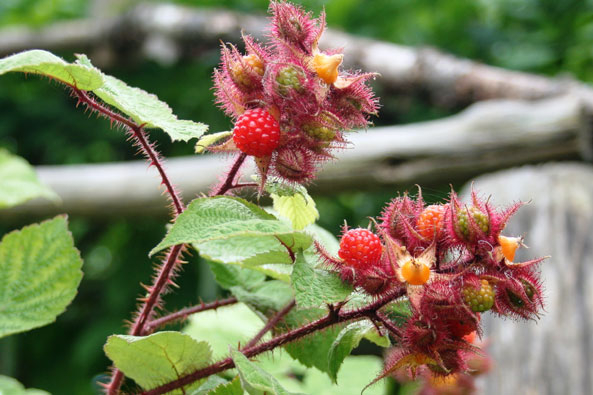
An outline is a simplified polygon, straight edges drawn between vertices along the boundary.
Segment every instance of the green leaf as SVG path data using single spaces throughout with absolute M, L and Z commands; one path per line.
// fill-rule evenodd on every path
M 233 132 L 229 131 L 223 131 L 225 132 L 220 132 L 206 135 L 201 137 L 199 141 L 195 144 L 195 153 L 200 154 L 204 152 L 210 146 L 215 144 L 221 140 L 231 136 Z
M 103 75 L 103 84 L 98 87 L 91 89 L 102 101 L 116 108 L 144 127 L 151 128 L 159 128 L 166 132 L 172 140 L 188 141 L 193 138 L 197 138 L 207 131 L 208 125 L 187 120 L 179 120 L 173 113 L 171 108 L 165 103 L 159 100 L 157 96 L 141 89 L 129 86 L 122 81 L 108 75 Z M 90 60 L 84 55 L 77 55 L 77 65 L 93 68 Z
M 289 355 L 308 367 L 315 367 L 321 371 L 328 372 L 329 360 L 329 352 L 335 339 L 346 324 L 338 324 L 321 331 L 316 332 L 299 340 L 289 343 L 284 346 Z M 308 309 L 302 310 L 298 309 L 294 309 L 287 315 L 279 326 L 279 332 L 285 332 L 311 322 L 324 316 L 328 313 L 326 309 Z
M 47 187 L 40 183 L 32 166 L 23 159 L 17 156 L 10 154 L 7 150 L 0 149 L 0 209 L 15 206 L 33 198 L 44 197 L 56 201 L 60 198 Z
M 337 274 L 328 271 L 315 268 L 307 259 L 308 258 L 302 252 L 298 253 L 291 277 L 292 283 L 295 290 L 295 297 L 297 304 L 300 308 L 318 307 L 325 306 L 329 303 L 339 302 L 345 300 L 353 291 L 352 287 L 341 280 Z
M 36 389 L 27 389 L 19 382 L 15 379 L 10 377 L 0 375 L 0 395 L 49 395 L 49 393 L 45 391 Z
M 216 375 L 208 377 L 208 378 L 199 388 L 190 393 L 190 395 L 242 395 L 244 394 L 239 377 L 235 377 L 232 381 L 228 381 Z
M 151 251 L 151 255 L 173 245 L 185 243 L 193 243 L 203 256 L 211 260 L 223 263 L 232 263 L 250 266 L 255 266 L 263 264 L 288 264 L 292 261 L 287 249 L 282 243 L 294 250 L 308 247 L 311 243 L 311 237 L 305 233 L 292 230 L 289 225 L 277 219 L 260 208 L 239 198 L 223 197 L 203 198 L 195 199 L 177 219 L 161 243 Z
M 393 321 L 398 326 L 402 326 L 412 315 L 410 303 L 408 299 L 403 299 L 390 303 L 383 308 L 383 312 L 386 314 L 389 319 Z
M 240 352 L 236 350 L 231 350 L 231 356 L 239 373 L 239 375 L 243 388 L 251 395 L 288 395 L 293 394 L 282 387 L 278 381 L 272 376 L 255 363 L 252 362 Z
M 340 367 L 345 359 L 359 344 L 361 340 L 365 337 L 374 342 L 384 347 L 388 347 L 390 344 L 389 338 L 378 333 L 376 327 L 369 321 L 365 320 L 352 323 L 345 327 L 338 335 L 332 344 L 329 351 L 328 362 L 328 373 L 331 379 L 336 382 Z
M 113 335 L 109 337 L 104 347 L 105 354 L 113 361 L 115 366 L 144 389 L 151 389 L 181 377 L 208 365 L 212 353 L 209 346 L 206 342 L 197 342 L 190 336 L 179 332 L 165 331 L 143 337 L 122 335 Z M 180 389 L 168 393 L 170 394 L 183 394 L 184 390 Z M 196 388 L 201 382 L 191 384 L 190 389 Z
M 0 243 L 0 337 L 28 330 L 51 323 L 70 303 L 74 297 L 82 277 L 81 267 L 82 263 L 78 250 L 74 246 L 72 237 L 67 228 L 67 221 L 65 217 L 58 217 L 40 224 L 31 225 L 5 235 Z
M 266 275 L 260 272 L 250 269 L 234 265 L 227 265 L 215 262 L 208 262 L 211 270 L 214 275 L 217 282 L 222 288 L 229 290 L 233 287 L 242 287 L 246 289 L 250 289 L 264 282 L 266 278 Z
M 103 86 L 103 77 L 100 71 L 91 66 L 80 64 L 73 64 L 69 63 L 47 51 L 41 50 L 29 50 L 0 59 L 0 75 L 10 72 L 20 72 L 38 74 L 53 78 L 67 84 L 82 90 L 93 90 Z
M 365 387 L 381 372 L 383 365 L 381 358 L 374 356 L 351 356 L 345 359 L 337 378 L 338 385 L 333 385 L 330 379 L 322 373 L 312 369 L 308 371 L 303 380 L 305 390 L 308 394 L 323 395 L 333 395 L 360 394 Z M 387 393 L 387 383 L 385 379 L 364 390 L 364 395 L 383 395 Z
M 313 223 L 320 217 L 314 201 L 308 193 L 305 187 L 299 184 L 289 184 L 276 177 L 268 177 L 265 186 L 265 190 L 269 193 L 273 200 L 273 209 L 281 216 L 289 220 L 295 230 L 301 230 Z M 258 176 L 255 180 L 259 180 Z
M 305 189 L 304 192 L 299 192 L 289 196 L 283 196 L 275 194 L 271 194 L 273 201 L 273 208 L 279 215 L 288 219 L 291 223 L 294 229 L 301 230 L 307 226 L 314 223 L 319 217 L 319 213 L 316 208 L 315 202 L 309 195 Z
M 237 343 L 246 344 L 265 325 L 260 318 L 244 304 L 239 303 L 234 305 L 225 306 L 214 310 L 205 311 L 190 317 L 189 323 L 182 331 L 196 340 L 206 342 L 211 346 L 213 358 L 216 359 L 224 357 L 228 355 L 229 347 L 237 347 Z
M 331 233 L 325 229 L 315 224 L 313 224 L 308 226 L 305 230 L 318 242 L 322 245 L 329 254 L 336 256 L 338 252 L 339 248 L 339 242 L 337 238 Z M 313 252 L 318 256 L 314 248 L 308 249 Z
M 287 284 L 277 280 L 271 280 L 255 286 L 248 290 L 243 287 L 236 286 L 230 289 L 234 296 L 240 301 L 248 305 L 263 316 L 268 318 L 288 304 L 293 298 L 293 289 Z

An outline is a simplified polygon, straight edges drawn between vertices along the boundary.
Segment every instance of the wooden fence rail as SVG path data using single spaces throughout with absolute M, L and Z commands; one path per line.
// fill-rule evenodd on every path
M 590 125 L 581 101 L 571 95 L 531 102 L 506 100 L 486 101 L 475 104 L 459 114 L 440 120 L 397 126 L 372 128 L 367 132 L 351 133 L 352 148 L 337 153 L 337 160 L 324 165 L 317 179 L 310 189 L 315 193 L 334 193 L 341 190 L 356 189 L 373 189 L 393 186 L 428 185 L 439 185 L 466 180 L 481 173 L 527 163 L 572 159 L 591 159 L 591 134 Z M 62 200 L 61 206 L 40 199 L 0 213 L 5 218 L 26 214 L 45 215 L 61 212 L 99 216 L 164 212 L 165 200 L 159 189 L 159 179 L 154 169 L 148 169 L 143 161 L 119 163 L 36 167 L 41 180 L 58 193 Z M 173 181 L 184 193 L 184 198 L 188 200 L 208 190 L 229 165 L 229 158 L 209 155 L 203 156 L 173 158 L 167 161 L 166 167 Z M 245 169 L 246 177 L 254 170 L 252 166 Z

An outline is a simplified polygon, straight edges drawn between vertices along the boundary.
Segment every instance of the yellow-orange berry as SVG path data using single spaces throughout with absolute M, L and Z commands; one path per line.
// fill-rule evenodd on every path
M 445 206 L 441 205 L 430 205 L 424 209 L 418 218 L 416 224 L 416 228 L 419 234 L 423 237 L 427 239 L 431 240 L 440 233 L 443 226 L 443 220 L 445 212 Z
M 255 54 L 251 54 L 242 57 L 242 62 L 237 61 L 232 65 L 230 69 L 230 73 L 235 83 L 245 88 L 253 88 L 253 83 L 252 78 L 248 74 L 244 68 L 248 68 L 252 71 L 261 76 L 263 76 L 264 72 L 264 67 L 263 63 L 259 57 Z
M 425 284 L 428 280 L 430 276 L 430 268 L 426 264 L 414 261 L 415 260 L 409 260 L 403 264 L 401 268 L 401 274 L 407 283 L 411 285 L 421 285 Z

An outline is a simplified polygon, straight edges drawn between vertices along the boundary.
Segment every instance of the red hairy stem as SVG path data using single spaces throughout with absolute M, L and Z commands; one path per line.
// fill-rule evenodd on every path
M 245 345 L 244 349 L 248 349 L 256 345 L 267 332 L 274 328 L 279 321 L 285 316 L 294 308 L 296 303 L 294 299 L 283 308 L 279 311 L 272 317 L 271 317 L 263 328 Z
M 279 335 L 270 340 L 241 350 L 246 357 L 250 358 L 273 349 L 304 337 L 315 332 L 339 323 L 362 319 L 373 315 L 382 307 L 405 294 L 405 290 L 401 289 L 396 292 L 387 295 L 374 301 L 366 306 L 360 308 L 344 311 L 340 311 L 341 305 L 336 308 L 332 306 L 327 315 L 317 320 Z M 193 372 L 176 380 L 150 390 L 141 393 L 144 395 L 157 395 L 166 393 L 175 389 L 181 388 L 198 380 L 224 371 L 235 367 L 233 360 L 229 357 L 225 359 Z
M 241 153 L 237 158 L 230 170 L 225 181 L 219 188 L 212 196 L 224 195 L 226 192 L 235 187 L 233 183 L 236 176 L 240 168 L 244 162 L 247 156 L 245 153 Z
M 145 331 L 148 333 L 152 333 L 156 329 L 167 324 L 180 320 L 186 319 L 190 315 L 204 311 L 216 309 L 220 307 L 237 303 L 237 299 L 234 296 L 229 298 L 206 303 L 202 303 L 198 305 L 185 308 L 165 316 L 149 321 L 145 326 Z
M 401 330 L 381 312 L 377 311 L 372 314 L 372 318 L 373 318 L 381 322 L 390 333 L 397 338 L 400 339 L 403 337 Z
M 173 186 L 163 166 L 160 155 L 148 138 L 142 126 L 111 109 L 106 105 L 96 100 L 85 91 L 72 87 L 72 91 L 76 97 L 90 109 L 109 119 L 113 123 L 121 125 L 125 127 L 141 151 L 149 161 L 149 165 L 155 166 L 161 177 L 162 182 L 165 186 L 168 196 L 172 203 L 174 209 L 173 216 L 175 218 L 184 211 L 185 207 L 179 195 Z M 129 334 L 136 336 L 148 334 L 146 326 L 155 310 L 160 303 L 167 286 L 171 284 L 175 269 L 181 263 L 180 256 L 185 249 L 183 245 L 176 245 L 169 250 L 158 270 L 152 286 L 146 287 L 148 295 L 141 299 L 141 307 L 130 329 Z M 122 383 L 124 376 L 119 369 L 114 368 L 111 381 L 105 387 L 107 394 L 117 394 Z
M 180 214 L 185 208 L 181 199 L 168 177 L 164 169 L 160 155 L 149 141 L 142 126 L 114 111 L 105 105 L 97 101 L 86 92 L 73 87 L 72 90 L 81 102 L 85 104 L 93 110 L 108 118 L 112 123 L 115 122 L 126 127 L 137 141 L 138 145 L 143 153 L 147 158 L 150 164 L 156 168 L 166 188 L 169 197 L 175 209 L 175 216 Z

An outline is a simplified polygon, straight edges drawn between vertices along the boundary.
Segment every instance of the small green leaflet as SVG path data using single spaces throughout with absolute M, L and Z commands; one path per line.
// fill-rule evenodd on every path
M 51 395 L 47 392 L 42 390 L 34 389 L 27 389 L 19 382 L 15 379 L 10 377 L 0 375 L 0 395 Z
M 376 327 L 370 321 L 364 320 L 349 324 L 340 332 L 334 341 L 330 349 L 328 359 L 328 373 L 331 379 L 336 382 L 340 367 L 345 359 L 359 344 L 362 339 L 366 338 L 371 341 L 382 347 L 390 347 L 390 342 L 388 336 L 384 335 L 378 333 Z
M 231 356 L 239 373 L 239 374 L 243 388 L 251 395 L 289 395 L 294 394 L 284 389 L 274 377 L 265 371 L 259 366 L 256 363 L 252 362 L 240 352 L 236 350 L 231 350 Z
M 296 250 L 300 248 L 307 248 L 312 242 L 311 238 L 307 233 L 294 231 L 289 225 L 277 219 L 257 206 L 239 198 L 220 196 L 216 197 L 195 199 L 177 219 L 161 243 L 151 251 L 151 255 L 166 248 L 177 244 L 192 243 L 196 249 L 200 251 L 201 255 L 211 260 L 223 263 L 232 263 L 255 267 L 265 264 L 289 264 L 293 262 L 286 247 Z
M 91 66 L 80 64 L 71 64 L 56 56 L 49 52 L 42 50 L 31 50 L 22 52 L 0 59 L 0 75 L 10 72 L 19 72 L 39 74 L 52 78 L 82 90 L 93 90 L 102 86 L 104 82 L 102 73 L 98 70 Z
M 279 196 L 275 194 L 271 194 L 274 209 L 278 212 L 278 214 L 290 220 L 294 229 L 301 230 L 307 226 L 314 223 L 319 217 L 319 213 L 316 208 L 314 200 L 307 194 L 299 194 L 301 193 L 290 196 Z
M 0 209 L 14 206 L 34 198 L 43 197 L 51 200 L 58 201 L 59 197 L 47 187 L 41 184 L 32 166 L 23 159 L 17 156 L 11 154 L 7 151 L 0 148 Z
M 177 379 L 192 372 L 208 365 L 211 359 L 211 351 L 209 345 L 205 342 L 198 342 L 188 335 L 179 332 L 165 331 L 142 337 L 122 335 L 113 335 L 109 337 L 104 347 L 105 354 L 113 361 L 114 365 L 128 377 L 133 379 L 138 385 L 147 390 Z M 198 388 L 201 380 L 185 388 L 172 391 L 167 394 L 186 394 L 185 390 Z
M 231 136 L 233 132 L 229 131 L 223 131 L 225 132 L 220 132 L 206 135 L 201 137 L 199 141 L 195 144 L 195 154 L 202 154 L 209 147 L 214 144 L 215 144 L 221 140 Z
M 0 243 L 0 337 L 28 330 L 49 324 L 68 306 L 76 294 L 82 275 L 81 269 L 82 261 L 67 227 L 67 219 L 61 216 L 39 224 L 31 225 L 5 235 Z
M 0 75 L 14 71 L 19 72 L 41 74 L 55 79 L 83 91 L 91 91 L 102 100 L 128 116 L 138 124 L 148 128 L 160 128 L 168 134 L 173 141 L 179 140 L 184 141 L 199 137 L 207 131 L 207 125 L 189 120 L 180 120 L 173 113 L 171 108 L 155 96 L 140 89 L 128 86 L 123 82 L 111 76 L 104 74 L 92 65 L 89 59 L 84 55 L 77 55 L 78 60 L 74 63 L 69 63 L 47 51 L 39 50 L 29 50 L 1 59 L 0 60 Z
M 341 280 L 337 274 L 332 272 L 315 268 L 303 253 L 299 252 L 295 263 L 291 277 L 292 282 L 295 292 L 295 298 L 299 308 L 320 307 L 325 306 L 329 303 L 344 301 L 353 291 L 352 287 Z
M 277 178 L 270 177 L 267 182 L 265 188 L 273 199 L 273 208 L 279 215 L 288 219 L 295 230 L 301 230 L 314 223 L 319 217 L 319 213 L 316 208 L 316 204 L 307 191 L 302 185 L 288 185 Z

